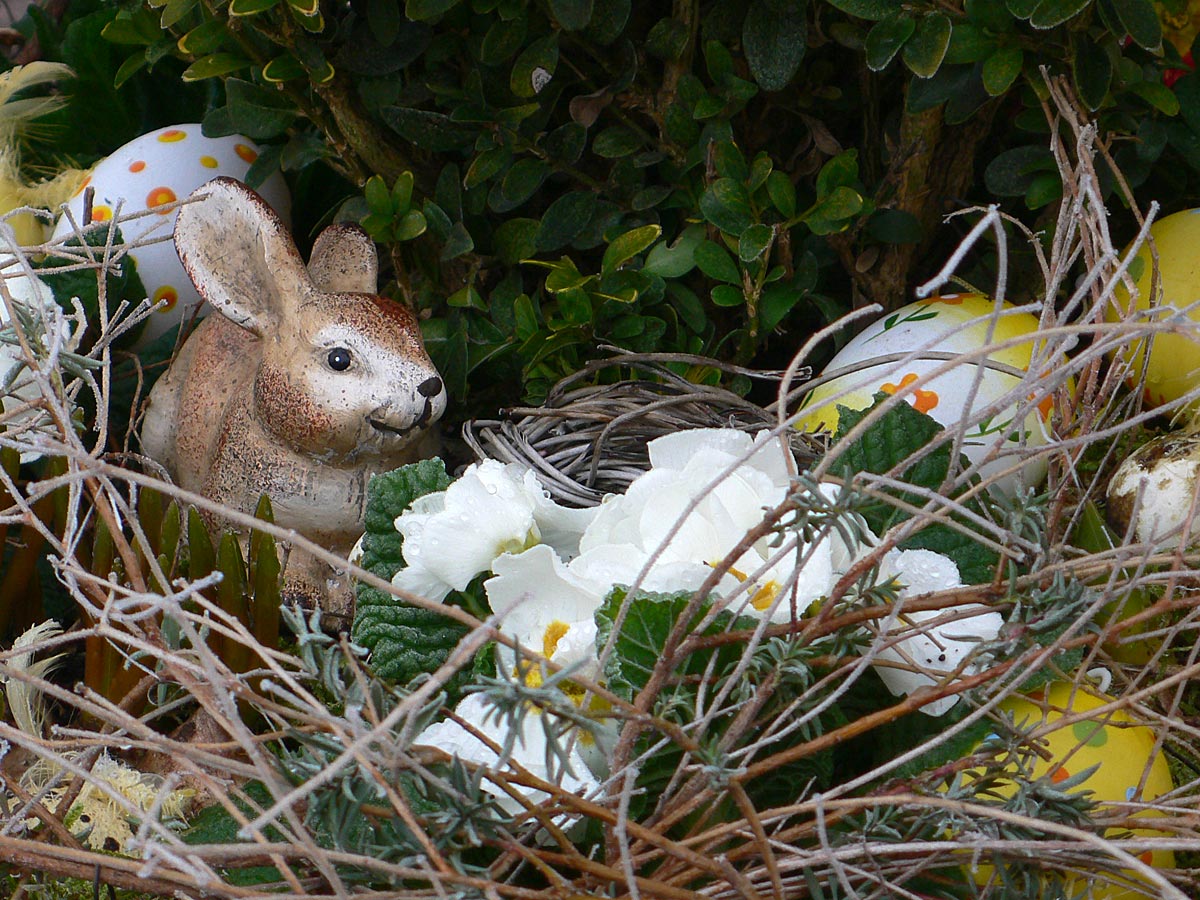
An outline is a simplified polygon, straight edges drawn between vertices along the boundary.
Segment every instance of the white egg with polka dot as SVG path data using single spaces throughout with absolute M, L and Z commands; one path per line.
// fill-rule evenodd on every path
M 204 137 L 199 123 L 168 126 L 138 137 L 99 162 L 67 207 L 78 226 L 83 226 L 86 188 L 93 188 L 91 222 L 150 211 L 159 213 L 123 222 L 120 231 L 126 243 L 150 242 L 130 251 L 150 300 L 161 305 L 150 317 L 137 343 L 143 347 L 181 322 L 208 311 L 181 266 L 171 237 L 177 213 L 172 204 L 219 175 L 243 180 L 261 150 L 243 136 Z M 277 170 L 256 189 L 289 225 L 292 201 L 284 180 Z M 68 237 L 74 231 L 70 220 L 65 214 L 60 217 L 52 236 L 56 239 Z

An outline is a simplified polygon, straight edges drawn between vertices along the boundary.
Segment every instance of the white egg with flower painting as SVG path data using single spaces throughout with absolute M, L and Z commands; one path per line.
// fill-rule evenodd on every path
M 963 428 L 961 451 L 985 479 L 994 478 L 990 489 L 1011 496 L 1022 485 L 1035 487 L 1046 477 L 1046 459 L 1031 456 L 1030 451 L 1050 443 L 1054 382 L 1023 386 L 1028 371 L 1041 354 L 1038 317 L 978 294 L 945 294 L 909 304 L 871 323 L 834 355 L 825 372 L 847 371 L 807 392 L 795 426 L 804 431 L 837 433 L 840 406 L 859 411 L 870 407 L 878 393 L 902 395 L 908 403 L 950 431 Z
M 261 151 L 252 141 L 239 135 L 205 138 L 198 122 L 161 128 L 135 138 L 98 163 L 66 206 L 78 226 L 84 226 L 86 190 L 92 188 L 91 222 L 100 222 L 144 212 L 152 214 L 121 223 L 121 234 L 126 244 L 163 238 L 130 251 L 150 301 L 163 304 L 152 314 L 138 340 L 143 346 L 191 316 L 203 303 L 181 265 L 171 238 L 178 209 L 172 205 L 215 177 L 224 175 L 243 181 Z M 256 189 L 287 224 L 290 220 L 291 198 L 282 176 L 277 170 Z M 74 229 L 66 213 L 59 218 L 52 237 L 56 240 L 68 237 Z

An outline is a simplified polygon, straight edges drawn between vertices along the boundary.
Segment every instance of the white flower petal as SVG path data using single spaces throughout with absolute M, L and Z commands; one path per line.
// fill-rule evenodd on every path
M 547 742 L 540 716 L 548 714 L 531 710 L 522 718 L 522 726 L 506 769 L 515 773 L 518 767 L 543 780 L 556 784 L 566 791 L 585 795 L 599 789 L 599 783 L 590 772 L 576 749 L 568 755 L 569 769 L 552 772 L 547 769 Z M 448 719 L 428 727 L 416 737 L 413 744 L 437 747 L 462 760 L 496 768 L 499 764 L 499 757 L 489 746 L 458 723 Z M 471 694 L 461 701 L 455 711 L 456 715 L 485 734 L 495 734 L 498 724 L 493 707 L 482 694 Z M 496 797 L 500 807 L 511 814 L 521 813 L 522 806 L 497 785 L 485 779 L 482 783 L 484 790 Z M 533 803 L 543 802 L 549 796 L 542 791 L 517 785 L 512 785 Z M 503 740 L 498 737 L 495 743 L 503 745 Z
M 884 580 L 895 576 L 901 585 L 900 597 L 910 597 L 960 587 L 962 583 L 958 568 L 954 561 L 945 555 L 924 549 L 892 551 L 885 556 L 880 572 Z
M 956 671 L 967 656 L 983 641 L 994 640 L 1003 624 L 1003 618 L 996 612 L 984 612 L 986 606 L 971 604 L 960 608 L 965 611 L 979 611 L 980 614 L 945 623 L 914 634 L 881 651 L 877 656 L 879 660 L 896 662 L 915 667 L 917 672 L 883 665 L 874 667 L 893 696 L 908 695 L 919 688 L 939 683 L 947 673 Z M 920 707 L 922 712 L 937 717 L 953 707 L 959 698 L 951 695 Z M 915 626 L 947 614 L 945 610 L 914 611 L 905 617 Z M 964 674 L 971 674 L 975 667 L 971 665 L 964 669 Z

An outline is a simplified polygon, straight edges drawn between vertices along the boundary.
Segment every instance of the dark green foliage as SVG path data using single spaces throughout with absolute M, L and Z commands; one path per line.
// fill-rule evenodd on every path
M 421 310 L 427 343 L 456 400 L 455 417 L 542 397 L 552 382 L 577 370 L 606 343 L 641 351 L 682 351 L 770 367 L 783 363 L 812 331 L 850 308 L 854 294 L 894 309 L 943 257 L 959 233 L 939 223 L 948 203 L 990 202 L 998 195 L 1036 213 L 1062 193 L 1047 141 L 1040 67 L 1067 76 L 1103 131 L 1137 138 L 1112 144 L 1129 183 L 1187 203 L 1200 175 L 1200 92 L 1195 75 L 1164 85 L 1163 72 L 1182 63 L 1150 0 L 1027 0 L 905 4 L 867 0 L 756 0 L 739 6 L 708 0 L 680 10 L 623 0 L 361 0 L 322 8 L 308 0 L 172 1 L 85 10 L 60 32 L 38 19 L 46 54 L 78 65 L 82 86 L 104 81 L 73 114 L 73 132 L 98 132 L 107 151 L 144 128 L 154 86 L 183 77 L 189 88 L 161 106 L 175 110 L 201 98 L 208 134 L 240 132 L 268 145 L 249 176 L 255 182 L 279 166 L 297 183 L 299 239 L 333 216 L 358 219 L 389 252 L 389 288 Z M 988 285 L 993 262 L 986 248 L 969 262 L 968 281 Z M 1034 290 L 1038 272 L 1016 259 L 1013 285 Z M 105 118 L 95 129 L 76 127 L 90 115 Z M 1105 192 L 1117 182 L 1102 170 Z

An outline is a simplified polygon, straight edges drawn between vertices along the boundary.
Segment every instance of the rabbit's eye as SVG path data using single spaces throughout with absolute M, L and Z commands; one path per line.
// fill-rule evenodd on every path
M 345 348 L 337 347 L 329 351 L 327 358 L 327 362 L 330 368 L 339 372 L 347 370 L 351 364 L 352 359 L 350 351 Z

